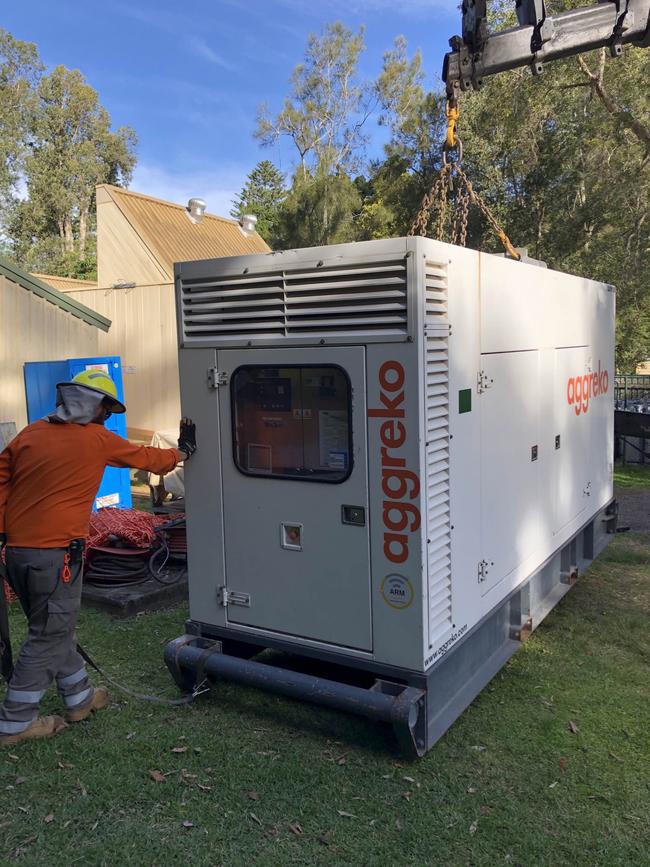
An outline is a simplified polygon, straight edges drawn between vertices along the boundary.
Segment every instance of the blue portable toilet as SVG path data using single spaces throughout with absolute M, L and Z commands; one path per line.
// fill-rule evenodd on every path
M 58 382 L 70 381 L 79 373 L 85 370 L 96 369 L 107 373 L 115 382 L 118 400 L 124 402 L 121 361 L 119 356 L 98 357 L 70 359 L 60 361 L 30 362 L 24 364 L 24 372 L 28 422 L 31 423 L 53 412 L 55 408 L 56 386 Z M 106 467 L 95 501 L 93 510 L 109 506 L 115 507 L 130 508 L 132 503 L 129 469 Z M 126 439 L 126 414 L 113 414 L 105 423 L 106 428 Z

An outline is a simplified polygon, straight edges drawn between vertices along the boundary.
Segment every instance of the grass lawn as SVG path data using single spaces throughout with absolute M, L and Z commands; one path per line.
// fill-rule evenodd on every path
M 192 706 L 168 708 L 115 696 L 111 708 L 51 740 L 0 752 L 0 864 L 53 865 L 319 865 L 617 865 L 650 865 L 650 629 L 650 538 L 628 533 L 618 537 L 522 649 L 423 760 L 404 763 L 395 752 L 390 734 L 366 721 L 223 683 Z M 184 608 L 118 623 L 97 612 L 83 611 L 79 639 L 115 676 L 136 688 L 176 696 L 161 659 L 164 640 L 183 631 Z M 45 698 L 45 711 L 58 709 L 55 694 Z M 22 634 L 22 618 L 14 611 L 15 636 Z
M 614 472 L 614 480 L 617 487 L 626 489 L 633 488 L 637 489 L 639 488 L 650 487 L 650 465 L 646 465 L 616 464 Z

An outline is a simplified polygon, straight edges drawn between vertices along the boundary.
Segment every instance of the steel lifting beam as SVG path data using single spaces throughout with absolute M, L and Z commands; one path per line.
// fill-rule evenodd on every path
M 200 687 L 200 681 L 230 680 L 289 697 L 364 716 L 370 719 L 391 724 L 403 753 L 414 758 L 423 755 L 426 750 L 426 722 L 425 691 L 415 687 L 377 680 L 371 688 L 367 689 L 226 654 L 222 650 L 220 642 L 210 643 L 191 635 L 183 635 L 167 644 L 165 650 L 165 662 L 180 688 L 188 692 Z
M 594 6 L 578 8 L 554 15 L 547 15 L 543 0 L 517 0 L 517 14 L 520 26 L 495 33 L 487 33 L 486 0 L 463 0 L 463 37 L 455 36 L 450 41 L 451 51 L 444 57 L 443 78 L 446 84 L 448 98 L 456 99 L 461 91 L 479 89 L 485 77 L 516 68 L 529 66 L 534 74 L 541 74 L 545 63 L 603 47 L 609 47 L 612 56 L 619 56 L 625 43 L 645 47 L 650 47 L 650 0 L 607 0 Z

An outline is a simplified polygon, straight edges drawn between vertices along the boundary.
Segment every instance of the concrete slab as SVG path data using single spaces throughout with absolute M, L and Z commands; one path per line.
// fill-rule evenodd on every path
M 158 610 L 173 606 L 188 599 L 188 587 L 187 576 L 175 583 L 170 585 L 163 585 L 151 578 L 131 586 L 113 587 L 102 587 L 84 583 L 82 594 L 82 604 L 105 611 L 115 617 L 121 618 L 132 617 L 141 612 Z

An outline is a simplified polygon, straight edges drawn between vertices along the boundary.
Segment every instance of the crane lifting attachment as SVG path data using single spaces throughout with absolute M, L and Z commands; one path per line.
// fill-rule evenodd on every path
M 455 105 L 460 91 L 479 89 L 485 77 L 516 68 L 529 66 L 534 74 L 541 75 L 545 63 L 598 48 L 609 47 L 611 56 L 620 57 L 624 43 L 643 47 L 650 47 L 650 0 L 606 0 L 595 5 L 573 9 L 554 15 L 547 15 L 545 0 L 516 0 L 516 11 L 519 26 L 492 33 L 487 30 L 487 0 L 462 0 L 462 36 L 454 36 L 450 41 L 451 51 L 445 55 L 443 68 L 448 100 Z

